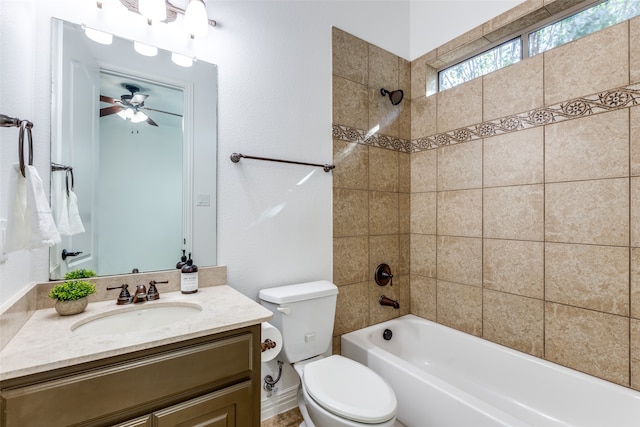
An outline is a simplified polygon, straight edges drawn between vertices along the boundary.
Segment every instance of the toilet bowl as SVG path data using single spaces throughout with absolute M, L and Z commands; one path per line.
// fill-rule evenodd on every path
M 260 290 L 259 297 L 262 304 L 274 313 L 271 323 L 280 330 L 282 337 L 282 350 L 279 356 L 290 362 L 301 379 L 298 394 L 298 403 L 305 422 L 300 426 L 311 427 L 392 427 L 395 423 L 397 404 L 395 394 L 387 382 L 365 365 L 338 355 L 324 357 L 331 345 L 338 287 L 327 281 L 317 281 Z
M 395 424 L 397 403 L 394 392 L 385 380 L 364 365 L 342 356 L 335 355 L 327 358 L 317 357 L 307 361 L 299 362 L 293 365 L 301 380 L 298 395 L 299 407 L 302 402 L 306 411 L 303 415 L 306 427 L 391 427 Z

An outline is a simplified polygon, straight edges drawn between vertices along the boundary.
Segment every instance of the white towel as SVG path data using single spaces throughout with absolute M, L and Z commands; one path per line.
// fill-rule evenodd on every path
M 44 188 L 42 180 L 38 174 L 36 168 L 32 166 L 26 166 L 27 196 L 27 212 L 29 216 L 30 234 L 29 244 L 30 249 L 53 246 L 61 242 L 61 238 L 54 221 Z
M 14 164 L 9 175 L 9 188 L 7 228 L 4 252 L 7 253 L 27 248 L 29 237 L 29 226 L 27 221 L 26 206 L 27 201 L 26 192 L 26 180 L 22 175 L 18 164 Z
M 64 179 L 62 178 L 63 174 L 53 173 L 52 176 L 52 193 L 51 197 L 52 203 L 52 208 L 54 211 L 54 216 L 60 235 L 70 235 L 69 220 L 67 195 L 65 189 Z
M 52 180 L 52 207 L 54 211 L 54 215 L 58 230 L 61 236 L 69 236 L 81 233 L 85 231 L 79 212 L 77 201 L 77 197 L 71 189 L 67 195 L 66 186 L 66 182 L 62 174 L 53 174 Z
M 72 235 L 82 233 L 85 231 L 79 212 L 77 201 L 77 197 L 74 192 L 70 189 L 67 199 L 67 211 L 68 215 L 69 235 Z
M 36 170 L 33 166 L 25 166 L 26 178 L 21 175 L 19 165 L 15 164 L 14 170 L 10 175 L 10 193 L 7 227 L 7 237 L 4 249 L 6 253 L 23 249 L 32 249 L 43 247 L 52 246 L 61 242 L 61 237 L 55 225 L 51 211 L 47 200 L 42 181 Z

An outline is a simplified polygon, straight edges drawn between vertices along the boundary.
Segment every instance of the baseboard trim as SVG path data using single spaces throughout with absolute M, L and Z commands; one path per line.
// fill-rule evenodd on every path
M 270 397 L 263 397 L 261 400 L 261 420 L 263 421 L 276 415 L 292 409 L 298 406 L 297 401 L 297 385 L 296 385 L 283 390 L 279 390 Z

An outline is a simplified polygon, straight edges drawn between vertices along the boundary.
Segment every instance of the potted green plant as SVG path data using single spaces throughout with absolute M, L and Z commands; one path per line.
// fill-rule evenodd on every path
M 64 282 L 54 286 L 49 293 L 49 297 L 56 300 L 55 309 L 61 315 L 68 315 L 77 314 L 85 310 L 88 304 L 87 296 L 96 292 L 95 284 L 86 280 L 65 280 Z
M 86 269 L 75 269 L 77 270 L 73 270 L 66 273 L 64 278 L 65 280 L 87 278 L 94 277 L 97 275 L 94 270 Z

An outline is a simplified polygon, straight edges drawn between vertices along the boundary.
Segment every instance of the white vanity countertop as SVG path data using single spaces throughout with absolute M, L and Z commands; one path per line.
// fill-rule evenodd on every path
M 127 332 L 127 330 L 118 330 L 111 334 L 90 336 L 77 334 L 71 331 L 72 326 L 86 319 L 116 310 L 126 309 L 132 305 L 116 305 L 115 300 L 90 303 L 84 313 L 70 316 L 60 316 L 54 308 L 38 310 L 33 315 L 0 353 L 0 381 L 100 359 L 227 331 L 261 323 L 270 319 L 273 315 L 268 309 L 228 286 L 201 287 L 196 294 L 183 294 L 179 292 L 162 293 L 160 299 L 135 305 L 135 307 L 149 307 L 158 303 L 196 303 L 202 307 L 202 312 L 166 326 L 161 326 L 141 332 Z

